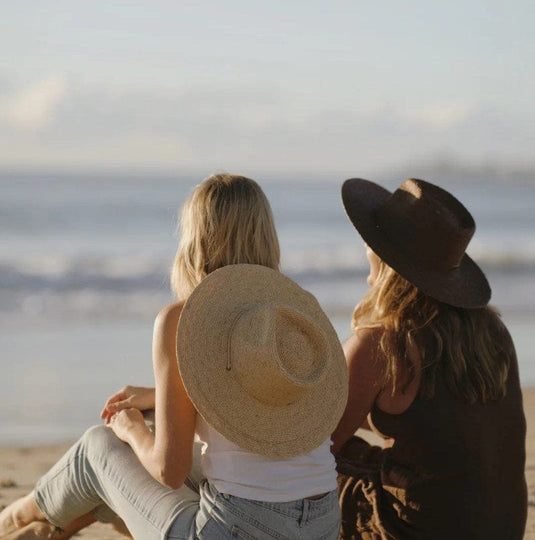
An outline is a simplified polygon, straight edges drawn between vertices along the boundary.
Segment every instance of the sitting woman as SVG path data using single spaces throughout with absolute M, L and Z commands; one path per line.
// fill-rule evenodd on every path
M 67 538 L 95 518 L 120 516 L 133 538 L 144 540 L 167 538 L 308 538 L 337 539 L 340 521 L 334 458 L 330 451 L 330 436 L 341 416 L 347 399 L 347 370 L 342 349 L 332 326 L 314 298 L 278 271 L 279 249 L 269 204 L 258 184 L 241 176 L 215 175 L 200 184 L 183 207 L 182 234 L 173 272 L 173 286 L 183 301 L 164 308 L 155 321 L 153 348 L 155 390 L 127 388 L 110 399 L 102 413 L 107 425 L 91 428 L 37 484 L 34 491 L 0 513 L 0 537 L 10 539 L 28 537 Z M 201 474 L 191 473 L 195 433 L 203 444 Z M 155 408 L 155 433 L 148 429 L 140 410 Z
M 465 251 L 476 227 L 471 215 L 457 199 L 442 189 L 423 180 L 408 179 L 393 194 L 374 183 L 359 179 L 346 180 L 341 193 L 347 214 L 365 242 L 370 268 L 368 293 L 356 307 L 353 318 L 354 332 L 345 345 L 350 381 L 347 408 L 333 436 L 333 450 L 337 458 L 342 519 L 342 538 L 387 539 L 522 539 L 527 513 L 527 496 L 524 472 L 526 427 L 515 350 L 509 334 L 496 311 L 488 305 L 491 292 L 486 277 Z M 385 440 L 382 449 L 352 435 L 359 427 L 368 427 Z

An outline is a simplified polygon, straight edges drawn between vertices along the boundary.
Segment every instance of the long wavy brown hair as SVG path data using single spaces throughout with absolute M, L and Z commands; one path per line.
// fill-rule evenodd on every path
M 420 395 L 425 398 L 433 398 L 437 382 L 443 381 L 452 393 L 472 403 L 496 399 L 505 395 L 509 364 L 514 351 L 511 339 L 497 311 L 489 306 L 472 309 L 454 307 L 438 301 L 426 295 L 381 260 L 375 282 L 361 302 L 356 307 L 353 316 L 353 328 L 381 328 L 380 351 L 386 360 L 384 385 L 391 384 L 394 393 L 399 390 L 404 391 L 416 375 L 416 368 L 408 353 L 409 347 L 416 346 L 421 358 L 421 370 Z M 404 373 L 403 384 L 399 385 L 400 373 Z
M 275 269 L 279 269 L 280 259 L 279 243 L 269 202 L 259 185 L 252 179 L 238 175 L 224 174 L 216 174 L 209 177 L 196 187 L 183 206 L 180 219 L 180 240 L 171 273 L 171 287 L 179 299 L 186 299 L 196 286 L 212 271 L 229 264 L 259 264 Z

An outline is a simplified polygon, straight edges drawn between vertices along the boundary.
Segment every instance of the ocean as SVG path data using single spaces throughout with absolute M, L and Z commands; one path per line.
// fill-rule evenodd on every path
M 152 323 L 159 309 L 173 300 L 169 287 L 169 269 L 177 246 L 177 214 L 182 203 L 201 178 L 190 177 L 79 175 L 4 175 L 0 177 L 0 229 L 2 237 L 0 259 L 0 444 L 33 444 L 75 439 L 86 428 L 100 421 L 99 413 L 107 397 L 125 384 L 152 385 L 151 346 Z M 485 270 L 493 290 L 492 304 L 499 308 L 516 344 L 523 386 L 535 386 L 535 361 L 533 333 L 535 323 L 535 178 L 524 175 L 479 174 L 442 171 L 425 177 L 445 187 L 461 200 L 475 216 L 477 231 L 467 251 Z M 307 180 L 300 178 L 258 178 L 272 204 L 281 244 L 283 272 L 318 297 L 342 340 L 349 335 L 352 309 L 366 290 L 367 266 L 363 243 L 344 213 L 339 194 L 342 179 Z M 403 178 L 377 178 L 386 188 L 395 189 Z

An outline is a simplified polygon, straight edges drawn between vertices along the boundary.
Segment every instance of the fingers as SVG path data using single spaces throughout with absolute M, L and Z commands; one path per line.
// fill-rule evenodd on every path
M 111 417 L 115 415 L 119 412 L 123 410 L 131 408 L 132 406 L 130 402 L 130 398 L 125 399 L 125 400 L 110 404 L 102 411 L 101 416 L 107 422 Z
M 143 418 L 141 414 L 137 409 L 131 408 L 121 410 L 109 415 L 106 419 L 106 424 L 123 440 L 123 436 L 126 430 L 130 429 L 130 427 L 138 421 L 143 421 Z
M 123 409 L 132 407 L 131 401 L 132 401 L 130 397 L 121 401 L 113 402 L 115 403 L 110 403 L 107 408 L 107 410 L 112 412 L 116 412 Z
M 154 408 L 154 388 L 136 387 L 127 385 L 108 399 L 99 416 L 108 424 L 112 415 L 122 410 L 132 408 L 143 410 L 150 408 Z
M 107 414 L 105 419 L 105 423 L 111 427 L 115 423 L 121 418 L 121 411 L 111 413 Z
M 110 397 L 105 404 L 103 409 L 101 412 L 101 418 L 105 418 L 109 411 L 113 410 L 116 403 L 126 400 L 128 396 L 124 389 L 123 389 Z M 119 409 L 114 409 L 117 410 Z

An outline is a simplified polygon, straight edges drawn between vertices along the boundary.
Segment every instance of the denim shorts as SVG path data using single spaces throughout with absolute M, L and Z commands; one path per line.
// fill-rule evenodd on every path
M 200 484 L 200 503 L 195 522 L 195 530 L 190 530 L 190 536 L 185 535 L 180 518 L 174 522 L 167 533 L 166 538 L 175 540 L 185 538 L 217 540 L 232 539 L 253 540 L 270 539 L 337 540 L 339 535 L 340 513 L 336 491 L 330 492 L 318 499 L 303 499 L 287 502 L 265 502 L 246 499 L 218 492 L 208 481 L 204 480 Z

